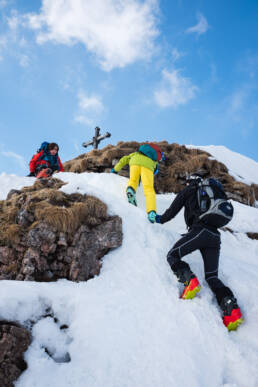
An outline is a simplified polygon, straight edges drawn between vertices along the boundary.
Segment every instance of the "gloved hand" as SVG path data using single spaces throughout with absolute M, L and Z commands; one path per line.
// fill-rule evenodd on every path
M 161 219 L 161 216 L 157 214 L 155 220 L 157 221 L 155 222 L 161 224 L 160 217 Z
M 148 219 L 151 223 L 155 223 L 156 216 L 156 212 L 154 211 L 150 211 L 148 214 Z
M 113 167 L 110 173 L 118 174 L 117 170 L 116 172 L 114 168 Z
M 29 177 L 35 177 L 35 173 L 34 172 L 30 172 L 30 174 L 26 176 Z

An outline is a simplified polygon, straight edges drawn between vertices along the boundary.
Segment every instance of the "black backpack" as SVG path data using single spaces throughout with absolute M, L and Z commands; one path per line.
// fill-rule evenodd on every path
M 197 195 L 198 202 L 199 208 L 200 213 L 199 218 L 203 223 L 216 228 L 219 228 L 224 226 L 232 220 L 234 210 L 232 205 L 229 201 L 221 183 L 213 178 L 207 178 L 209 179 L 200 180 L 198 184 Z

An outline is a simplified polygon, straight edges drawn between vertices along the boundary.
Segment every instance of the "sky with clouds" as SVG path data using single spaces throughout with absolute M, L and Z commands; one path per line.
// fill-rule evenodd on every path
M 28 173 L 28 163 L 42 141 L 57 142 L 61 148 L 59 152 L 62 162 L 71 159 L 86 151 L 81 144 L 92 138 L 95 126 L 99 126 L 102 132 L 110 131 L 113 137 L 103 141 L 102 146 L 120 141 L 157 141 L 166 140 L 171 143 L 202 145 L 223 145 L 258 161 L 258 4 L 257 0 L 220 0 L 214 1 L 198 0 L 0 0 L 0 172 L 24 175 Z

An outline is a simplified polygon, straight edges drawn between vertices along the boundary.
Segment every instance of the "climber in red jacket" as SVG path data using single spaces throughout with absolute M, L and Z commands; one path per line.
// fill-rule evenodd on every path
M 57 143 L 51 143 L 43 142 L 37 153 L 32 158 L 29 164 L 30 172 L 29 176 L 36 176 L 37 178 L 42 177 L 47 177 L 51 175 L 57 171 L 64 172 L 64 168 L 58 155 L 59 147 Z

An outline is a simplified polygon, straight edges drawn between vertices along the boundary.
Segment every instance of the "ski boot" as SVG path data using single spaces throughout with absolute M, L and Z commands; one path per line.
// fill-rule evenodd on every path
M 192 274 L 190 279 L 189 280 L 184 282 L 185 287 L 183 292 L 180 298 L 185 299 L 193 299 L 200 290 L 201 288 L 201 286 L 197 278 L 194 274 Z
M 242 314 L 240 309 L 237 303 L 237 300 L 233 297 L 227 296 L 222 299 L 220 306 L 223 312 L 223 322 L 226 327 L 229 331 L 235 330 L 239 327 L 238 326 L 242 324 L 244 320 L 242 317 Z
M 44 168 L 43 170 L 42 168 L 36 176 L 37 179 L 44 179 L 49 178 L 52 174 L 52 170 L 49 168 Z
M 155 223 L 156 217 L 156 212 L 154 211 L 150 211 L 148 214 L 148 219 L 151 223 Z
M 128 187 L 126 191 L 127 196 L 128 200 L 129 203 L 134 205 L 137 206 L 136 195 L 135 191 L 132 187 Z
M 180 283 L 184 284 L 184 290 L 180 297 L 180 298 L 185 299 L 193 299 L 200 290 L 201 286 L 196 276 L 191 270 L 189 265 L 185 262 L 180 260 L 175 262 L 176 263 L 170 263 L 170 258 L 168 258 L 168 262 L 169 262 L 172 270 Z

